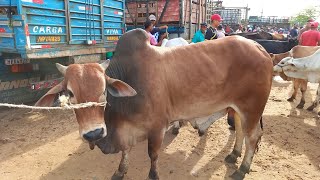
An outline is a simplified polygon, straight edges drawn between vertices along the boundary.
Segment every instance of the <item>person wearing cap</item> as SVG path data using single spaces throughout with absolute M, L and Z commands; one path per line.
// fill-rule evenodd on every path
M 159 42 L 151 33 L 153 29 L 153 25 L 151 21 L 147 20 L 144 25 L 145 30 L 149 36 L 151 46 L 152 45 L 157 46 L 161 46 L 162 42 L 162 41 L 164 38 L 165 37 L 161 37 Z
M 205 38 L 206 40 L 210 40 L 217 39 L 218 37 L 217 33 L 217 29 L 220 24 L 221 21 L 223 20 L 219 14 L 213 14 L 211 17 L 211 27 L 208 28 L 206 33 Z
M 300 40 L 302 34 L 306 31 L 310 30 L 311 26 L 311 23 L 315 21 L 313 19 L 309 19 L 307 22 L 306 26 L 300 30 L 299 34 L 298 35 L 297 39 Z
M 204 21 L 204 23 L 201 23 L 201 28 L 195 33 L 193 38 L 192 41 L 194 43 L 196 43 L 201 42 L 205 40 L 205 34 L 207 30 L 207 25 Z
M 156 16 L 152 14 L 147 18 L 152 22 L 153 28 L 153 29 L 151 33 L 159 42 L 162 37 L 161 38 L 160 33 L 162 29 L 166 29 L 169 27 L 165 25 L 164 26 L 156 27 L 155 28 L 156 22 Z M 161 35 L 163 36 L 167 36 L 166 32 L 164 35 Z
M 316 29 L 318 29 L 319 23 L 317 22 L 311 22 L 310 25 L 310 30 L 303 32 L 300 38 L 299 43 L 300 45 L 305 46 L 319 46 L 320 44 L 320 32 Z

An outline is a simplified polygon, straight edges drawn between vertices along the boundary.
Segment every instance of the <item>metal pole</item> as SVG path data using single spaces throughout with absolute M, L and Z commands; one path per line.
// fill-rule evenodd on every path
M 192 18 L 192 0 L 190 0 L 189 3 L 190 3 L 189 12 L 189 34 L 188 39 L 191 39 L 191 32 Z

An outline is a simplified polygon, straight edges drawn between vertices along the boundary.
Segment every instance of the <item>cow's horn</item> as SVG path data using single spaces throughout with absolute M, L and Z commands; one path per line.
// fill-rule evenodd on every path
M 102 67 L 105 71 L 109 65 L 110 61 L 111 60 L 105 60 L 104 62 L 99 65 Z
M 64 75 L 66 74 L 66 72 L 67 66 L 64 66 L 58 63 L 56 63 L 56 66 L 59 71 Z

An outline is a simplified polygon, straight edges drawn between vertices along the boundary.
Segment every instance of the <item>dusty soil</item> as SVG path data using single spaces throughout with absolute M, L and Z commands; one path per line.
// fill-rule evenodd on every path
M 28 110 L 8 109 L 0 111 L 0 176 L 2 180 L 23 179 L 92 179 L 96 180 L 109 179 L 117 168 L 120 158 L 120 154 L 114 155 L 103 155 L 97 147 L 91 152 L 87 144 L 83 143 L 78 134 L 78 127 L 72 111 L 32 112 Z M 320 179 L 320 121 L 317 117 L 316 112 L 309 112 L 305 110 L 315 96 L 316 84 L 310 84 L 307 93 L 307 101 L 305 109 L 299 110 L 295 108 L 298 102 L 290 103 L 286 101 L 292 88 L 289 82 L 273 83 L 273 87 L 264 115 L 264 133 L 258 153 L 255 155 L 250 174 L 245 179 Z M 159 166 L 161 179 L 169 180 L 184 179 L 226 179 L 239 165 L 239 161 L 236 166 L 224 164 L 224 159 L 231 150 L 234 140 L 234 132 L 229 130 L 224 117 L 212 126 L 206 136 L 200 138 L 191 126 L 187 125 L 182 128 L 178 136 L 174 136 L 168 131 L 160 155 Z M 149 169 L 146 141 L 135 146 L 130 153 L 130 165 L 126 180 L 146 179 Z

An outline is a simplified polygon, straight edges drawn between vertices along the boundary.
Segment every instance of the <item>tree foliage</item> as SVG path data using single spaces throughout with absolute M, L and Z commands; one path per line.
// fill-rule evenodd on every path
M 308 20 L 312 18 L 312 19 L 316 19 L 320 14 L 320 7 L 310 7 L 312 8 L 307 8 L 298 13 L 297 15 L 291 18 L 291 24 L 299 24 L 297 25 L 301 26 L 305 25 Z

